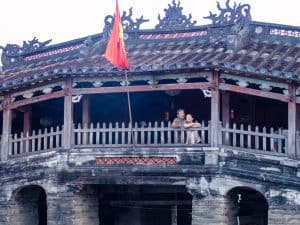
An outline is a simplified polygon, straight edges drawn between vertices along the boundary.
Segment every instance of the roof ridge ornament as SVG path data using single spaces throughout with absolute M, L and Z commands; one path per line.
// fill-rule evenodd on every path
M 140 30 L 140 28 L 141 24 L 142 24 L 149 21 L 148 19 L 144 19 L 143 14 L 140 18 L 136 18 L 135 21 L 132 18 L 132 7 L 131 7 L 128 12 L 124 11 L 121 17 L 122 23 L 125 32 L 126 31 L 136 31 Z M 114 16 L 112 15 L 107 15 L 104 19 L 104 25 L 105 23 L 103 30 L 103 38 L 104 40 L 108 39 L 109 36 L 112 29 L 114 20 Z
M 47 45 L 52 41 L 51 39 L 43 42 L 39 42 L 39 40 L 35 37 L 31 40 L 27 41 L 23 41 L 23 45 L 22 46 L 15 44 L 6 44 L 6 47 L 0 46 L 0 49 L 2 49 L 2 52 L 1 61 L 4 67 L 9 67 L 16 64 L 24 61 L 23 57 L 22 56 L 26 54 L 28 54 L 41 49 Z
M 223 25 L 228 24 L 237 23 L 242 20 L 247 21 L 251 21 L 251 13 L 250 15 L 251 6 L 248 4 L 243 4 L 239 3 L 238 6 L 236 2 L 235 1 L 233 7 L 230 6 L 230 0 L 227 0 L 225 4 L 226 8 L 222 8 L 220 2 L 217 2 L 217 7 L 219 11 L 219 15 L 215 14 L 210 11 L 209 16 L 203 17 L 206 19 L 210 19 L 214 25 Z
M 162 20 L 160 14 L 158 16 L 159 24 L 155 25 L 155 29 L 164 30 L 172 30 L 180 28 L 186 29 L 187 28 L 192 28 L 197 23 L 196 21 L 192 21 L 192 17 L 190 13 L 188 16 L 182 14 L 182 12 L 183 8 L 179 5 L 181 4 L 180 0 L 179 0 L 177 4 L 175 0 L 172 0 L 172 5 L 168 3 L 168 8 L 164 9 L 165 13 L 165 16 Z

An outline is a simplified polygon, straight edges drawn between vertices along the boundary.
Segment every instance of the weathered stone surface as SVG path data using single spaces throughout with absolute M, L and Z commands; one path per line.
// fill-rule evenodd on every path
M 102 149 L 98 150 L 89 149 L 52 152 L 23 158 L 12 159 L 0 164 L 0 182 L 1 186 L 0 195 L 0 225 L 7 225 L 33 225 L 38 224 L 37 205 L 37 192 L 24 192 L 21 196 L 20 194 L 24 187 L 35 186 L 45 191 L 47 198 L 47 225 L 70 225 L 99 224 L 99 209 L 101 212 L 101 205 L 99 205 L 100 193 L 95 189 L 88 189 L 89 185 L 132 185 L 136 186 L 143 185 L 154 187 L 186 187 L 193 197 L 192 204 L 192 224 L 224 224 L 228 224 L 231 219 L 228 214 L 228 210 L 234 210 L 228 202 L 226 197 L 231 190 L 238 187 L 246 187 L 259 192 L 265 197 L 270 208 L 268 217 L 269 225 L 277 225 L 282 224 L 295 225 L 300 223 L 299 213 L 300 209 L 300 179 L 297 175 L 299 171 L 299 164 L 292 160 L 288 160 L 289 163 L 281 157 L 274 156 L 270 157 L 244 152 L 234 151 L 226 149 L 201 149 L 196 150 L 172 149 L 165 150 L 151 150 L 144 149 L 139 155 L 153 156 L 161 156 L 165 155 L 178 157 L 179 163 L 175 165 L 96 165 L 95 161 L 96 157 L 114 155 L 123 156 L 138 155 L 128 150 L 117 150 L 113 153 L 109 150 Z M 140 214 L 132 211 L 132 215 Z

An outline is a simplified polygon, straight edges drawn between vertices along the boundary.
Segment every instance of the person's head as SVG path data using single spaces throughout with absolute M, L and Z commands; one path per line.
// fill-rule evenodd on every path
M 178 109 L 177 112 L 177 117 L 180 119 L 184 119 L 185 117 L 185 113 L 183 109 Z
M 194 119 L 191 114 L 187 114 L 186 117 L 186 121 L 189 122 L 193 122 Z

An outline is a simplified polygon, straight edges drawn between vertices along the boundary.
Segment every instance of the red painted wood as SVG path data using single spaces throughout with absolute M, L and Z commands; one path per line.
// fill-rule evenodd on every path
M 46 94 L 39 96 L 33 97 L 29 99 L 26 99 L 11 103 L 9 107 L 12 109 L 27 105 L 44 101 L 51 99 L 59 98 L 64 96 L 64 91 L 62 90 L 60 91 L 55 92 L 47 94 Z
M 275 99 L 284 102 L 288 102 L 290 97 L 282 94 L 269 92 L 265 91 L 242 87 L 234 85 L 221 83 L 219 86 L 219 90 L 230 91 L 245 94 L 257 96 L 266 98 Z
M 288 103 L 288 148 L 287 152 L 290 157 L 295 158 L 296 156 L 296 108 L 295 95 L 295 91 L 296 89 L 294 84 L 289 84 L 289 90 L 290 100 Z
M 217 147 L 219 143 L 219 125 L 220 117 L 219 119 L 220 111 L 220 102 L 219 83 L 219 75 L 217 71 L 214 71 L 212 76 L 211 91 L 211 146 L 213 147 Z
M 10 148 L 9 139 L 11 132 L 12 113 L 12 111 L 9 107 L 11 100 L 11 96 L 8 95 L 4 97 L 3 106 L 3 123 L 2 128 L 1 147 L 1 161 L 6 161 L 8 157 L 9 150 Z
M 172 84 L 148 85 L 127 86 L 115 87 L 109 87 L 89 88 L 83 88 L 73 89 L 72 92 L 73 95 L 88 94 L 109 93 L 113 93 L 128 92 L 126 91 L 133 92 L 138 92 L 155 91 L 176 90 L 180 90 L 201 89 L 207 89 L 212 85 L 208 82 L 204 82 L 202 83 L 192 83 Z
M 63 141 L 63 145 L 64 149 L 70 149 L 71 147 L 73 136 L 72 137 L 73 118 L 73 112 L 72 93 L 71 95 L 72 87 L 72 81 L 71 79 L 67 79 L 64 91 L 65 92 L 64 101 L 64 126 Z

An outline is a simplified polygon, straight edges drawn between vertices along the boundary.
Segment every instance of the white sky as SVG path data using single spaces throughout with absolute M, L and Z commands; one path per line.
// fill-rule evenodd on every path
M 0 45 L 4 46 L 7 43 L 13 43 L 20 44 L 25 40 L 32 40 L 35 35 L 41 42 L 52 38 L 52 44 L 55 43 L 63 42 L 101 32 L 103 28 L 103 21 L 105 16 L 114 13 L 114 8 L 115 0 L 0 0 L 0 6 L 1 10 L 0 17 Z M 300 0 L 236 0 L 237 2 L 248 3 L 252 6 L 251 13 L 252 19 L 256 21 L 260 21 L 298 26 L 300 26 Z M 142 15 L 151 21 L 143 25 L 143 28 L 151 28 L 158 23 L 157 17 L 158 13 L 164 15 L 163 9 L 173 0 L 119 0 L 120 7 L 121 11 L 127 10 L 133 5 L 133 19 Z M 185 14 L 192 13 L 193 19 L 197 20 L 198 24 L 206 24 L 211 22 L 209 20 L 205 20 L 201 17 L 208 15 L 210 10 L 217 13 L 216 4 L 216 0 L 181 0 L 181 5 L 184 9 Z M 224 6 L 225 0 L 219 0 Z

